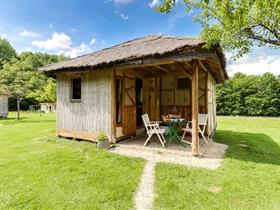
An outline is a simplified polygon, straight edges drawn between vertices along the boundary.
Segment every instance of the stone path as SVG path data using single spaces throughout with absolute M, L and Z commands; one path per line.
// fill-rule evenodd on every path
M 135 209 L 140 210 L 145 210 L 152 209 L 154 197 L 154 189 L 155 175 L 154 170 L 155 172 L 155 164 L 157 164 L 153 161 L 147 161 L 146 165 L 143 172 L 140 183 L 134 197 Z
M 113 148 L 109 150 L 110 152 L 128 156 L 133 157 L 139 157 L 147 160 L 138 188 L 134 196 L 134 202 L 136 210 L 145 210 L 152 209 L 153 205 L 154 195 L 155 169 L 156 162 L 166 162 L 175 164 L 179 164 L 188 166 L 206 168 L 212 170 L 217 169 L 220 165 L 222 161 L 227 148 L 227 145 L 217 143 L 213 142 L 209 147 L 205 153 L 203 158 L 199 158 L 192 156 L 189 151 L 175 150 L 164 148 L 160 148 L 146 147 L 134 145 L 128 145 L 120 144 Z

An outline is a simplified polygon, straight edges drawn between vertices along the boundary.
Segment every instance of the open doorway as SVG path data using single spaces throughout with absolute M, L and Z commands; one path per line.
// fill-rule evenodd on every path
M 143 123 L 142 121 L 142 117 L 141 117 L 143 113 L 143 83 L 142 79 L 138 78 L 136 78 L 135 81 L 135 88 L 136 104 L 136 116 L 137 128 L 142 127 Z

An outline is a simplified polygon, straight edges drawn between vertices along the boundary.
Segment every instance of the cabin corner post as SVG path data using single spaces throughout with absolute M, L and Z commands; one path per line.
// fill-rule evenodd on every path
M 116 143 L 116 123 L 117 125 L 116 120 L 116 86 L 115 82 L 116 78 L 115 79 L 116 75 L 115 69 L 112 69 L 111 78 L 111 93 L 112 99 L 111 97 L 112 103 L 112 108 L 111 106 L 112 115 L 112 119 L 111 136 L 111 141 L 112 143 Z
M 198 156 L 199 154 L 199 145 L 198 126 L 198 60 L 193 60 L 192 63 L 192 69 L 193 67 L 192 76 L 192 153 L 194 156 Z

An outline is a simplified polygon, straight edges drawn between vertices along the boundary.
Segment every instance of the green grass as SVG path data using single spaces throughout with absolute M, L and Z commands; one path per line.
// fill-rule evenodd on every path
M 97 150 L 94 144 L 86 142 L 81 142 L 55 138 L 55 116 L 52 114 L 45 115 L 22 113 L 23 120 L 18 121 L 14 119 L 15 115 L 13 112 L 7 120 L 0 120 L 0 209 L 92 209 L 129 209 L 133 208 L 133 194 L 137 187 L 143 168 L 145 161 L 138 159 L 132 159 L 112 154 L 105 151 Z
M 224 162 L 219 169 L 214 171 L 203 169 L 199 169 L 168 164 L 159 164 L 156 168 L 156 192 L 155 209 L 219 209 L 223 210 L 228 209 L 250 209 L 254 210 L 261 209 L 280 209 L 280 118 L 258 118 L 218 117 L 218 130 L 215 141 L 229 145 Z M 215 193 L 207 191 L 212 186 L 219 187 L 222 191 Z M 245 144 L 249 147 L 241 147 L 240 144 Z
M 133 194 L 136 189 L 145 161 L 138 159 L 132 159 L 111 154 L 106 151 L 96 149 L 94 144 L 55 138 L 55 116 L 51 114 L 44 115 L 23 113 L 20 121 L 14 120 L 16 114 L 12 113 L 9 119 L 0 119 L 0 209 L 129 209 L 133 208 Z M 161 163 L 156 166 L 156 196 L 154 209 L 266 209 L 280 209 L 280 118 L 250 118 L 218 117 L 218 130 L 215 141 L 229 145 L 224 162 L 220 168 L 214 171 Z M 209 187 L 218 187 L 222 191 L 215 193 L 208 191 Z M 241 148 L 240 144 L 249 145 Z

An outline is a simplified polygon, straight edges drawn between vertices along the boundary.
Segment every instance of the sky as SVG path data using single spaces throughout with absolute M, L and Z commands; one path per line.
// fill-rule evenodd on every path
M 24 51 L 43 52 L 55 54 L 63 54 L 74 57 L 104 48 L 142 36 L 152 34 L 159 35 L 186 36 L 190 37 L 199 36 L 201 29 L 200 24 L 193 21 L 194 13 L 190 14 L 186 14 L 184 10 L 184 4 L 178 0 L 178 5 L 174 8 L 170 14 L 160 14 L 155 12 L 154 8 L 162 0 L 16 0 L 0 0 L 0 37 L 8 40 L 19 54 Z M 255 47 L 253 52 L 236 61 L 231 58 L 230 53 L 225 52 L 227 59 L 227 69 L 230 76 L 239 71 L 248 74 L 262 74 L 269 71 L 276 75 L 280 75 L 280 51 L 268 49 L 267 47 L 261 48 Z

